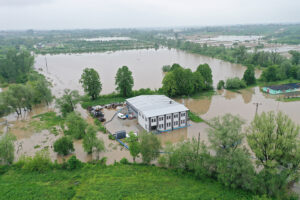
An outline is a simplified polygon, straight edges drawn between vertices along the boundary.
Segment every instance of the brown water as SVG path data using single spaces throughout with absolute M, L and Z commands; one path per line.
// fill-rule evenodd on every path
M 216 59 L 196 54 L 187 53 L 179 50 L 169 50 L 164 48 L 156 50 L 152 49 L 148 50 L 135 50 L 121 51 L 106 53 L 99 53 L 69 54 L 49 55 L 43 56 L 39 54 L 36 58 L 35 68 L 42 69 L 44 74 L 53 80 L 54 90 L 55 95 L 60 95 L 64 88 L 76 89 L 82 92 L 82 89 L 79 83 L 80 77 L 84 68 L 91 67 L 95 69 L 99 72 L 102 84 L 103 84 L 102 93 L 112 93 L 115 89 L 115 80 L 114 78 L 119 67 L 126 65 L 132 71 L 134 79 L 134 89 L 147 88 L 156 89 L 161 87 L 161 83 L 164 75 L 162 72 L 162 66 L 177 63 L 186 68 L 196 69 L 199 64 L 208 63 L 212 69 L 214 85 L 216 86 L 219 80 L 237 76 L 241 78 L 246 68 L 238 64 L 233 64 Z M 46 67 L 45 57 L 46 57 L 48 69 Z

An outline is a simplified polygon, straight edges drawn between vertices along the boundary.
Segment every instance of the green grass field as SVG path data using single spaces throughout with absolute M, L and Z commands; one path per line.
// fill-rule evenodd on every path
M 14 199 L 28 200 L 37 199 L 57 200 L 70 199 L 107 199 L 111 200 L 116 199 L 182 199 L 220 200 L 247 199 L 253 199 L 252 195 L 240 190 L 234 190 L 226 188 L 219 183 L 211 179 L 206 179 L 198 180 L 188 175 L 178 175 L 173 171 L 152 166 L 132 165 L 125 165 L 119 164 L 112 166 L 106 166 L 87 164 L 83 168 L 72 171 L 64 170 L 53 170 L 43 173 L 29 172 L 19 169 L 15 169 L 11 168 L 0 176 L 0 198 L 5 200 Z

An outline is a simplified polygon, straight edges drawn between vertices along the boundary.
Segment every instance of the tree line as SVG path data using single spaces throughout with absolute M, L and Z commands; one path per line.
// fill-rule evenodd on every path
M 34 57 L 30 53 L 26 51 L 18 51 L 14 49 L 8 51 L 3 59 L 0 59 L 0 82 L 3 84 L 9 84 L 8 89 L 0 93 L 0 116 L 7 114 L 12 111 L 16 111 L 17 115 L 21 115 L 23 111 L 30 111 L 34 105 L 44 103 L 48 105 L 53 99 L 50 87 L 51 87 L 51 83 L 41 74 L 33 70 Z
M 300 152 L 299 145 L 299 134 L 300 127 L 293 122 L 287 116 L 280 112 L 276 115 L 273 111 L 256 116 L 249 126 L 243 131 L 244 120 L 240 119 L 240 117 L 227 114 L 222 117 L 216 117 L 209 121 L 210 126 L 208 133 L 209 145 L 199 140 L 200 136 L 196 139 L 191 140 L 172 145 L 167 146 L 164 151 L 168 152 L 159 158 L 158 162 L 163 166 L 174 169 L 179 173 L 191 173 L 198 178 L 210 177 L 216 179 L 221 183 L 231 188 L 238 188 L 258 194 L 281 199 L 297 199 L 291 191 L 292 186 L 298 181 L 299 177 Z M 245 147 L 247 142 L 249 148 Z

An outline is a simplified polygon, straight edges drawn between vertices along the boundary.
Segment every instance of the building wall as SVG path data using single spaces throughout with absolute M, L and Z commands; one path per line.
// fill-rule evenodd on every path
M 151 127 L 156 127 L 156 130 L 161 131 L 171 131 L 171 130 L 187 126 L 187 113 L 186 111 L 173 113 L 147 118 L 143 113 L 135 108 L 131 105 L 127 103 L 128 110 L 134 113 L 135 114 L 141 127 L 143 127 L 148 133 L 151 129 Z

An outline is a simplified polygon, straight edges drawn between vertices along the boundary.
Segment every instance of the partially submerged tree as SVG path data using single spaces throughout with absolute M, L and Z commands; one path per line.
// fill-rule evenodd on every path
M 248 190 L 254 190 L 255 186 L 254 179 L 255 171 L 250 159 L 250 155 L 246 148 L 242 148 L 241 144 L 245 136 L 242 132 L 242 126 L 245 122 L 238 117 L 230 114 L 227 114 L 222 117 L 216 117 L 210 121 L 211 128 L 209 130 L 209 140 L 211 144 L 211 148 L 216 152 L 215 161 L 215 165 L 218 180 L 225 185 L 234 188 L 242 188 Z
M 298 181 L 299 177 L 300 155 L 299 130 L 300 130 L 299 126 L 292 122 L 288 116 L 280 112 L 276 114 L 272 112 L 265 113 L 265 112 L 260 115 L 256 115 L 254 120 L 252 122 L 247 131 L 247 137 L 248 143 L 252 151 L 254 152 L 257 166 L 262 168 L 258 175 L 260 178 L 259 188 L 262 193 L 266 193 L 271 196 L 281 196 L 289 184 L 292 184 Z
M 81 79 L 78 81 L 81 83 L 84 90 L 92 99 L 93 100 L 95 100 L 99 95 L 102 89 L 102 85 L 100 79 L 100 77 L 97 71 L 92 68 L 85 68 L 82 75 L 81 74 Z
M 244 72 L 243 79 L 246 83 L 248 85 L 250 85 L 255 84 L 256 80 L 255 76 L 255 72 L 254 67 L 247 67 L 246 71 Z
M 58 107 L 63 116 L 65 116 L 69 113 L 74 111 L 76 107 L 76 105 L 79 101 L 79 94 L 77 90 L 72 90 L 72 91 L 69 89 L 65 89 L 64 91 L 64 95 L 60 98 L 56 99 L 56 107 Z
M 124 67 L 119 68 L 116 75 L 115 79 L 115 83 L 117 87 L 116 89 L 123 97 L 127 97 L 131 95 L 133 86 L 134 85 L 134 81 L 132 76 L 132 72 L 129 70 L 127 66 L 122 66 Z
M 204 79 L 205 83 L 205 89 L 207 89 L 207 90 L 212 88 L 213 81 L 212 78 L 212 71 L 209 65 L 205 63 L 206 64 L 201 64 L 198 66 L 196 71 L 200 72 L 201 74 Z
M 67 135 L 69 135 L 76 139 L 82 139 L 84 136 L 86 132 L 87 122 L 86 124 L 85 120 L 80 117 L 81 116 L 73 112 L 69 114 L 68 113 L 66 120 L 66 124 L 68 128 L 69 129 L 64 131 L 64 133 Z
M 74 149 L 73 142 L 71 138 L 67 136 L 64 136 L 60 138 L 55 141 L 53 147 L 54 145 L 54 151 L 61 155 L 67 155 L 71 152 L 75 150 Z
M 3 135 L 0 135 L 0 164 L 12 164 L 14 159 L 14 153 L 15 149 L 14 146 L 14 142 L 16 139 L 17 138 L 13 135 L 9 133 L 7 133 Z
M 87 129 L 86 133 L 83 138 L 83 145 L 84 151 L 88 153 L 89 154 L 91 154 L 93 151 L 94 149 L 97 153 L 98 154 L 105 149 L 104 142 L 96 137 L 96 131 L 94 127 L 92 126 L 88 126 Z
M 161 147 L 161 144 L 159 140 L 154 134 L 150 133 L 144 133 L 140 134 L 140 150 L 142 157 L 143 162 L 147 164 L 150 164 L 151 161 L 154 160 L 159 157 L 159 151 Z

